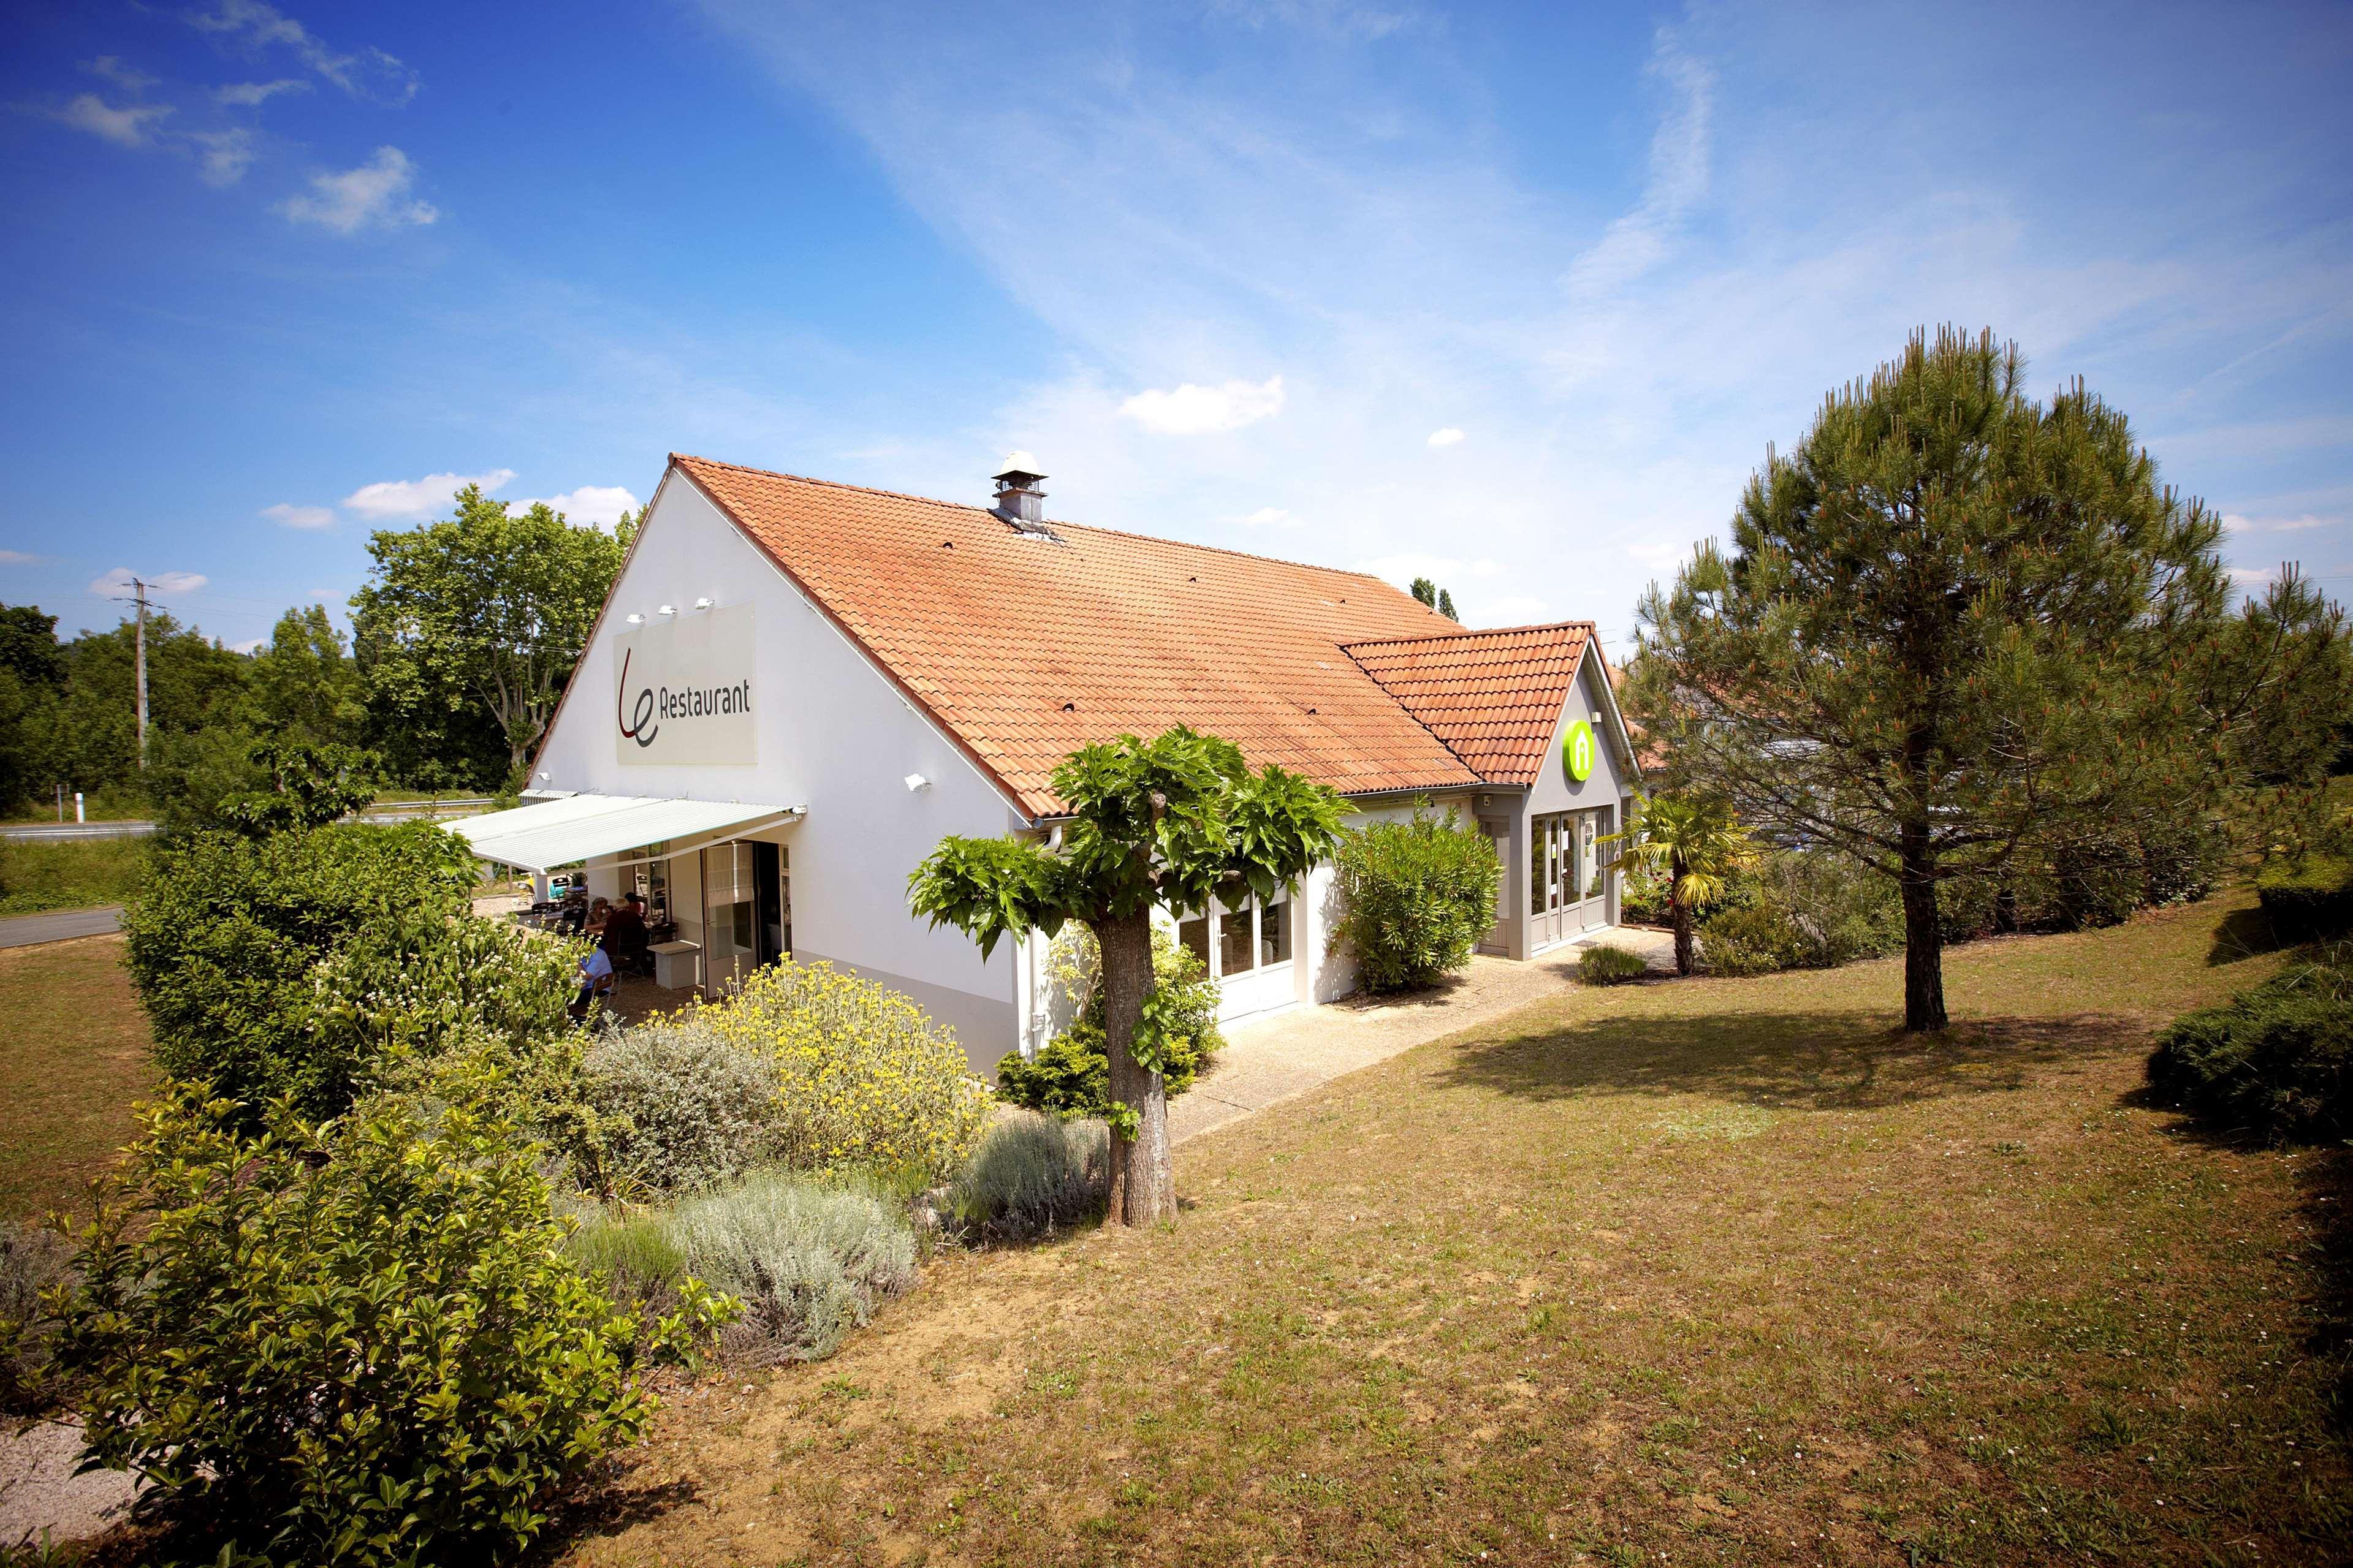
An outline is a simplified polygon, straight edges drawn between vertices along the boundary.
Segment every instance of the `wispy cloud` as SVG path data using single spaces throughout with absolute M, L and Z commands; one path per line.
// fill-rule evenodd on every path
M 1289 510 L 1269 506 L 1242 515 L 1240 520 L 1244 526 L 1251 528 L 1287 528 L 1298 526 L 1303 521 Z
M 157 84 L 157 78 L 125 65 L 119 57 L 102 56 L 87 63 L 84 68 L 135 95 L 140 94 Z
M 397 147 L 382 146 L 366 164 L 342 173 L 313 175 L 310 194 L 290 197 L 275 209 L 292 222 L 315 225 L 347 237 L 367 229 L 432 225 L 440 216 L 437 207 L 411 195 L 416 174 L 414 163 Z
M 421 519 L 447 509 L 457 492 L 471 484 L 488 494 L 493 494 L 514 479 L 514 470 L 503 468 L 472 475 L 448 472 L 430 474 L 418 479 L 377 481 L 362 487 L 342 500 L 342 508 L 369 521 Z
M 335 520 L 335 512 L 329 507 L 278 503 L 263 509 L 259 515 L 287 527 L 301 530 L 322 530 L 332 526 Z
M 1284 403 L 1283 379 L 1279 374 L 1260 384 L 1236 379 L 1213 387 L 1187 383 L 1169 390 L 1149 389 L 1130 397 L 1121 405 L 1121 413 L 1148 430 L 1163 435 L 1191 436 L 1235 429 L 1279 415 Z
M 240 181 L 256 156 L 253 132 L 243 127 L 233 127 L 222 130 L 190 133 L 189 140 L 197 153 L 199 175 L 206 184 L 223 188 Z
M 53 111 L 53 117 L 69 126 L 128 149 L 148 146 L 153 141 L 151 128 L 174 112 L 170 105 L 152 104 L 109 105 L 95 93 L 75 95 L 64 107 Z
M 213 89 L 212 95 L 216 102 L 228 107 L 258 107 L 273 97 L 287 93 L 310 90 L 310 83 L 299 79 L 280 79 L 269 81 L 226 84 Z
M 41 556 L 12 549 L 0 549 L 0 564 L 19 565 L 35 563 L 46 558 Z
M 1433 431 L 1427 438 L 1426 444 L 1431 448 L 1442 448 L 1457 445 L 1465 439 L 1465 432 L 1458 427 L 1448 426 Z
M 1569 270 L 1568 286 L 1576 295 L 1605 294 L 1634 281 L 1663 261 L 1680 226 L 1708 194 L 1714 72 L 1683 49 L 1669 28 L 1659 32 L 1648 70 L 1665 89 L 1671 100 L 1651 142 L 1649 177 L 1641 204 L 1611 223 L 1598 243 L 1579 256 Z
M 210 580 L 204 574 L 181 570 L 142 574 L 144 583 L 150 595 L 189 595 L 201 590 Z M 134 591 L 134 576 L 141 576 L 126 567 L 118 567 L 91 582 L 88 588 L 93 595 L 111 598 L 132 595 Z
M 301 24 L 259 0 L 219 0 L 214 9 L 188 14 L 189 24 L 255 56 L 282 47 L 310 70 L 352 96 L 404 104 L 414 97 L 419 85 L 417 73 L 394 56 L 370 46 L 346 52 L 332 48 Z

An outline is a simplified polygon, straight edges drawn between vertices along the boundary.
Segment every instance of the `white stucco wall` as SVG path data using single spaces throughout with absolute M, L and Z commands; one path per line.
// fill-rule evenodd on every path
M 788 847 L 796 956 L 835 961 L 904 991 L 936 1018 L 955 1027 L 975 1066 L 987 1071 L 1016 1042 L 1016 953 L 1006 946 L 985 962 L 972 940 L 950 929 L 932 930 L 907 910 L 906 877 L 945 834 L 999 836 L 1018 822 L 1010 803 L 682 474 L 671 473 L 649 509 L 638 543 L 537 763 L 533 788 L 804 806 L 807 818 L 775 837 Z M 706 596 L 717 606 L 750 605 L 754 612 L 756 756 L 751 765 L 632 766 L 618 761 L 614 660 L 609 645 L 633 612 L 652 620 L 661 604 L 685 607 Z M 933 782 L 912 794 L 902 781 L 913 773 Z

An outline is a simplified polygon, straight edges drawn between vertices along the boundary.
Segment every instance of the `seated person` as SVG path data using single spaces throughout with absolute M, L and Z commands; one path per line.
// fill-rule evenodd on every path
M 649 967 L 649 940 L 642 896 L 633 890 L 607 916 L 600 943 L 618 971 L 636 972 Z
M 559 934 L 580 934 L 587 921 L 589 910 L 588 899 L 585 890 L 575 887 L 565 893 L 556 924 Z
M 585 934 L 592 938 L 600 938 L 606 927 L 612 907 L 610 901 L 599 895 L 594 900 L 590 908 L 585 928 Z
M 587 1020 L 592 1005 L 598 996 L 610 996 L 614 984 L 613 964 L 607 953 L 601 948 L 593 949 L 579 961 L 580 987 L 566 1011 L 575 1023 L 584 1023 Z

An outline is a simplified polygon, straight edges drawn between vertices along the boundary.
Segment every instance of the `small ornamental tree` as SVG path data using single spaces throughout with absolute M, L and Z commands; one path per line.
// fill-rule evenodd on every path
M 1749 836 L 1721 800 L 1653 795 L 1639 804 L 1627 829 L 1602 841 L 1626 846 L 1611 870 L 1644 867 L 1666 884 L 1666 911 L 1673 932 L 1677 973 L 1690 975 L 1694 968 L 1694 924 L 1696 911 L 1724 897 L 1734 873 L 1753 863 L 1758 854 Z
M 1071 814 L 1059 848 L 1025 839 L 948 837 L 910 878 L 914 911 L 972 934 L 989 954 L 1000 940 L 1040 930 L 1051 936 L 1068 920 L 1087 924 L 1100 943 L 1113 1129 L 1109 1215 L 1116 1221 L 1137 1226 L 1173 1220 L 1176 1214 L 1163 1076 L 1165 1031 L 1152 961 L 1151 918 L 1156 908 L 1179 915 L 1204 908 L 1211 895 L 1236 879 L 1262 900 L 1335 852 L 1344 807 L 1333 791 L 1275 765 L 1253 773 L 1233 743 L 1179 726 L 1149 742 L 1129 735 L 1081 748 L 1056 770 L 1052 784 Z
M 1647 593 L 1625 703 L 1665 761 L 1669 785 L 1724 795 L 1745 819 L 1779 837 L 1831 845 L 1897 882 L 1906 920 L 1905 1029 L 1945 1027 L 1939 887 L 1956 878 L 1998 880 L 2028 837 L 2174 821 L 2235 773 L 2249 746 L 2273 755 L 2295 749 L 2268 720 L 2332 654 L 2342 617 L 2292 577 L 2247 615 L 2233 616 L 2215 514 L 2164 487 L 2124 415 L 2075 382 L 2044 403 L 2028 397 L 2017 348 L 1947 329 L 1915 335 L 1899 358 L 1831 395 L 1794 451 L 1769 454 L 1735 509 L 1729 552 L 1704 544 L 1670 590 Z

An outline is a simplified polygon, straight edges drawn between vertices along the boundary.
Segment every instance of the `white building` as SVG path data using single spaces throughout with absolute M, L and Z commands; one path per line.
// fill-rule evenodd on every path
M 1638 775 L 1589 622 L 1471 633 L 1372 576 L 1044 520 L 1038 474 L 1009 466 L 989 507 L 953 504 L 674 456 L 535 762 L 528 806 L 458 825 L 486 858 L 534 869 L 585 861 L 592 892 L 643 887 L 685 943 L 670 964 L 711 990 L 779 955 L 828 960 L 900 989 L 956 1031 L 976 1068 L 1043 1044 L 1054 1026 L 1042 941 L 982 956 L 969 939 L 910 914 L 907 877 L 944 835 L 1052 834 L 1061 807 L 1049 783 L 1053 767 L 1080 743 L 1186 723 L 1333 786 L 1366 815 L 1453 807 L 1493 837 L 1507 871 L 1485 951 L 1521 959 L 1616 920 L 1616 892 L 1594 841 L 1617 826 Z M 1219 977 L 1229 1018 L 1332 999 L 1354 988 L 1348 954 L 1332 950 L 1333 874 L 1322 867 L 1271 907 L 1220 910 L 1181 930 Z

